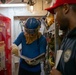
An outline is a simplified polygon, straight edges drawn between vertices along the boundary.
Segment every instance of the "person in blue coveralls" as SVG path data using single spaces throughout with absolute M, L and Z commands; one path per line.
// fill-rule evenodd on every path
M 49 75 L 76 75 L 76 0 L 56 0 L 56 1 L 53 5 L 52 7 L 48 8 L 46 8 L 47 12 L 48 10 L 49 12 L 54 14 L 55 16 L 55 21 L 57 26 L 59 26 L 62 31 L 66 31 L 66 35 L 64 36 L 60 49 L 61 50 L 64 52 L 62 54 L 59 62 L 57 68 L 53 67 L 51 71 L 51 74 Z
M 32 59 L 38 56 L 43 53 L 46 53 L 46 49 L 47 43 L 46 39 L 39 31 L 41 24 L 41 22 L 37 19 L 33 17 L 29 18 L 28 18 L 25 23 L 24 28 L 25 31 L 20 33 L 17 38 L 14 42 L 12 47 L 13 49 L 12 48 L 12 53 L 16 54 L 17 56 L 18 54 L 17 49 L 18 51 L 18 47 L 21 43 L 22 48 L 21 51 L 21 55 L 25 56 L 31 59 Z M 40 63 L 39 63 L 35 65 L 34 64 L 32 65 L 28 64 L 24 59 L 20 59 L 19 71 L 18 75 L 40 75 L 41 69 Z

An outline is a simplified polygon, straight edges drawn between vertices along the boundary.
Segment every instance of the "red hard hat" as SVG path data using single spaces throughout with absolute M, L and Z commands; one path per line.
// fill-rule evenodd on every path
M 54 14 L 54 9 L 62 5 L 67 3 L 68 4 L 76 4 L 76 0 L 55 0 L 57 1 L 53 4 L 54 5 L 50 7 L 45 9 L 45 10 L 49 11 L 49 12 Z

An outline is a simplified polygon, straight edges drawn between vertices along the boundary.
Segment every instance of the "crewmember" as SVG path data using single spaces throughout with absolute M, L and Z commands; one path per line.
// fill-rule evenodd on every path
M 51 74 L 49 75 L 76 75 L 76 0 L 56 0 L 56 1 L 53 5 L 52 7 L 48 8 L 46 8 L 47 12 L 48 10 L 49 12 L 54 14 L 55 16 L 55 21 L 60 28 L 61 30 L 66 31 L 67 31 L 66 35 L 63 40 L 61 46 L 61 48 L 59 49 L 63 50 L 63 52 L 61 56 L 61 58 L 57 67 L 58 68 L 54 68 L 51 70 Z

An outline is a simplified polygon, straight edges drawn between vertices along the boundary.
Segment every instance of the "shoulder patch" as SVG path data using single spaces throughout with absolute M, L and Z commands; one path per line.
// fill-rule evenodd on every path
M 71 56 L 72 51 L 69 49 L 67 49 L 64 53 L 64 62 L 68 62 Z

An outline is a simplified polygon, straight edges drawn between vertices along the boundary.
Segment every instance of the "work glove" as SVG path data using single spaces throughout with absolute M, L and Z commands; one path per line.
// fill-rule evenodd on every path
M 17 45 L 16 44 L 12 44 L 12 54 L 16 55 L 14 56 L 19 56 L 19 52 L 18 51 L 19 49 Z

